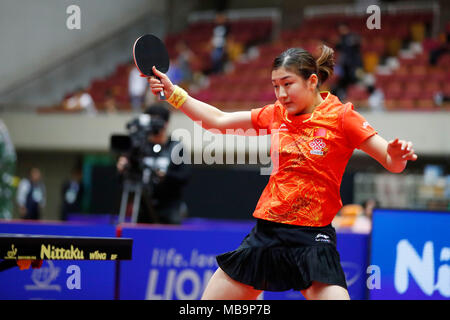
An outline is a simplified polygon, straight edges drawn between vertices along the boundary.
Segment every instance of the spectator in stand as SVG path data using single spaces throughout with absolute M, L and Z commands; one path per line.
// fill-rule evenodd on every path
M 183 76 L 182 71 L 178 64 L 178 60 L 175 60 L 171 59 L 170 61 L 170 65 L 169 69 L 167 73 L 168 76 L 174 79 L 173 81 L 178 85 L 180 85 L 183 80 Z
M 63 109 L 67 111 L 74 112 L 84 112 L 90 115 L 94 115 L 98 113 L 97 112 L 96 107 L 91 95 L 87 91 L 83 89 L 78 89 L 74 95 L 64 101 L 63 102 Z
M 376 87 L 376 82 L 375 77 L 371 74 L 366 74 L 363 79 L 363 83 L 369 95 L 367 99 L 368 106 L 371 111 L 381 112 L 385 110 L 385 99 L 383 90 L 380 88 Z
M 213 30 L 213 35 L 211 40 L 212 50 L 211 54 L 212 68 L 211 73 L 218 73 L 223 72 L 225 65 L 227 61 L 227 39 L 229 28 L 226 15 L 222 12 L 217 12 L 215 20 L 215 26 Z
M 177 58 L 176 57 L 177 64 L 181 72 L 182 83 L 190 83 L 193 79 L 193 72 L 191 66 L 196 58 L 195 54 L 190 49 L 184 41 L 179 41 L 176 46 Z
M 440 59 L 444 55 L 450 55 L 450 23 L 448 23 L 446 27 L 446 32 L 439 35 L 439 44 L 435 45 L 437 46 L 430 51 L 429 60 L 430 64 L 434 66 L 437 65 Z M 441 91 L 436 92 L 433 98 L 436 105 L 440 107 L 450 106 L 450 95 L 442 90 Z
M 32 167 L 29 173 L 29 177 L 21 180 L 18 187 L 17 196 L 17 203 L 19 207 L 19 212 L 21 219 L 39 220 L 41 217 L 41 210 L 45 207 L 46 203 L 46 189 L 42 179 L 41 173 L 39 169 L 35 167 Z
M 205 61 L 202 61 L 188 46 L 184 40 L 180 40 L 176 45 L 176 54 L 177 56 L 175 62 L 178 68 L 178 72 L 179 80 L 178 78 L 179 85 L 188 89 L 196 90 L 196 88 L 202 87 L 206 77 L 203 73 L 205 66 Z M 154 100 L 147 103 L 146 105 L 150 105 L 158 101 Z M 151 93 L 150 95 L 154 97 Z
M 105 97 L 104 108 L 107 113 L 116 113 L 118 109 L 118 104 L 112 91 L 113 90 L 108 89 L 105 93 Z
M 346 98 L 346 91 L 349 86 L 357 82 L 357 70 L 362 67 L 362 60 L 360 50 L 360 39 L 358 35 L 354 33 L 352 33 L 348 25 L 344 23 L 340 23 L 338 26 L 338 30 L 340 37 L 336 45 L 336 49 L 339 54 L 336 69 L 339 79 L 335 91 L 337 96 L 342 100 Z
M 83 192 L 84 192 L 82 181 L 82 167 L 75 167 L 72 171 L 71 178 L 64 182 L 62 186 L 62 195 L 61 218 L 62 221 L 66 221 L 69 213 L 79 213 L 81 212 Z
M 439 59 L 442 55 L 450 53 L 450 24 L 448 24 L 446 33 L 442 33 L 439 38 L 440 42 L 439 46 L 436 48 L 430 51 L 429 60 L 430 64 L 432 65 L 436 65 Z
M 227 46 L 227 53 L 228 59 L 232 62 L 238 61 L 242 56 L 244 53 L 244 45 L 235 38 L 235 36 L 231 35 L 228 37 Z
M 383 91 L 379 88 L 377 88 L 373 85 L 368 85 L 367 90 L 369 94 L 368 101 L 368 105 L 371 111 L 378 111 L 376 112 L 384 111 L 385 109 L 384 99 L 384 95 Z
M 145 77 L 141 77 L 141 74 L 134 64 L 135 63 L 130 63 L 128 88 L 129 92 L 130 100 L 132 111 L 138 113 L 142 112 L 142 109 L 147 90 L 147 81 Z

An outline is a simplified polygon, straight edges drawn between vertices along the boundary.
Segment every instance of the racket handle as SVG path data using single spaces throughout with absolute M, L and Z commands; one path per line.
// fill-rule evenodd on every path
M 166 100 L 166 97 L 164 93 L 164 90 L 161 90 L 159 96 L 160 100 Z M 161 81 L 161 80 L 158 76 L 157 79 Z

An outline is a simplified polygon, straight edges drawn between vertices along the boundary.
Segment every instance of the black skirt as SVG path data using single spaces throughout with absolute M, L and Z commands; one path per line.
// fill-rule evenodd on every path
M 347 289 L 345 275 L 340 263 L 340 257 L 336 247 L 336 236 L 335 229 L 330 225 L 323 227 L 305 227 L 278 223 L 257 219 L 256 225 L 244 239 L 241 244 L 236 250 L 216 256 L 219 267 L 234 280 L 252 286 L 256 289 L 267 291 L 284 291 L 292 289 L 299 291 L 306 289 L 311 286 L 313 280 L 327 284 L 340 286 Z

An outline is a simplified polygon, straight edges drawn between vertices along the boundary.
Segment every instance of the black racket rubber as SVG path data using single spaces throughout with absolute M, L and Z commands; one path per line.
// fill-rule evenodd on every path
M 146 76 L 156 76 L 153 74 L 152 67 L 155 66 L 160 72 L 166 73 L 169 69 L 170 61 L 168 52 L 163 42 L 159 38 L 155 36 L 150 34 L 146 34 L 138 38 L 135 42 L 133 46 L 133 55 L 135 64 L 139 71 Z M 160 93 L 160 99 L 165 100 L 164 92 L 162 90 Z

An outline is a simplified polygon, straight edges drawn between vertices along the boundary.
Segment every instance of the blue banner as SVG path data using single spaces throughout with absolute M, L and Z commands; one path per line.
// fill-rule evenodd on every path
M 129 225 L 122 228 L 122 237 L 133 238 L 133 261 L 121 261 L 120 299 L 179 300 L 196 300 L 200 298 L 210 278 L 217 268 L 216 255 L 236 249 L 255 223 L 239 222 L 234 224 L 230 222 L 197 221 L 183 226 L 174 227 L 154 226 L 133 226 Z M 338 247 L 341 257 L 341 262 L 345 271 L 349 287 L 349 292 L 352 299 L 365 299 L 365 280 L 367 261 L 367 235 L 349 234 L 338 234 Z M 286 292 L 264 292 L 261 299 L 304 299 L 300 292 L 288 291 Z
M 115 261 L 44 261 L 40 269 L 21 270 L 17 267 L 0 272 L 0 299 L 16 299 L 20 300 L 29 299 L 74 300 L 80 299 L 93 300 L 99 299 L 104 300 L 114 300 L 115 286 Z M 0 222 L 0 233 L 32 234 L 45 235 L 78 236 L 107 237 L 115 237 L 116 231 L 114 226 L 104 225 L 73 225 L 65 223 L 21 222 Z
M 374 269 L 373 279 L 370 292 L 370 299 L 450 299 L 450 212 L 409 211 L 403 210 L 379 210 L 374 210 L 371 255 L 371 264 Z
M 236 248 L 251 228 L 238 228 L 234 230 L 217 230 L 211 229 L 207 230 L 203 227 L 190 226 L 180 227 L 148 226 L 144 227 L 123 227 L 122 232 L 122 237 L 133 238 L 133 260 L 120 262 L 121 266 L 120 289 L 120 299 L 146 300 L 199 300 L 209 280 L 217 268 L 216 255 Z

